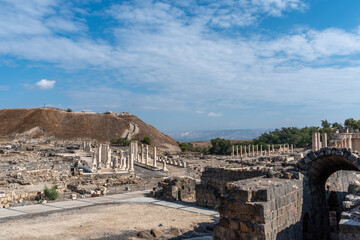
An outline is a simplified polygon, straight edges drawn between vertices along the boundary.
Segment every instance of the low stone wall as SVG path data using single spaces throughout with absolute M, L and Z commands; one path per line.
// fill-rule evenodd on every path
M 253 170 L 245 168 L 234 169 L 216 168 L 206 168 L 201 177 L 201 184 L 196 185 L 196 201 L 197 205 L 209 208 L 217 208 L 220 204 L 220 198 L 223 193 L 225 193 L 225 187 L 228 182 L 246 179 L 262 176 L 266 174 L 266 170 Z
M 34 192 L 26 193 L 16 194 L 12 192 L 8 193 L 0 192 L 0 208 L 6 208 L 10 207 L 14 204 L 17 203 L 21 203 L 26 200 L 36 200 L 34 199 L 38 196 L 38 192 Z
M 360 239 L 360 222 L 354 220 L 348 219 L 342 219 L 339 224 L 339 240 L 347 240 Z
M 196 182 L 194 179 L 188 178 L 168 178 L 163 181 L 158 183 L 158 188 L 154 189 L 150 194 L 150 196 L 162 199 L 169 201 L 179 201 L 194 202 L 195 200 L 195 190 Z
M 24 162 L 13 164 L 8 162 L 6 163 L 2 163 L 0 166 L 0 172 L 17 171 L 25 171 L 23 170 L 30 171 L 39 170 L 50 169 L 60 171 L 70 171 L 70 167 L 74 162 L 75 160 L 71 157 L 70 157 L 58 160 L 50 160 L 52 161 L 46 160 L 42 161 L 30 162 Z
M 214 229 L 214 239 L 217 240 L 228 239 L 226 240 L 239 239 L 301 239 L 302 235 L 301 216 L 302 218 L 303 181 L 294 179 L 290 180 L 284 179 L 277 179 L 255 178 L 257 179 L 245 180 L 228 183 L 226 189 L 227 197 L 222 199 L 221 206 L 219 207 L 220 219 L 219 223 Z

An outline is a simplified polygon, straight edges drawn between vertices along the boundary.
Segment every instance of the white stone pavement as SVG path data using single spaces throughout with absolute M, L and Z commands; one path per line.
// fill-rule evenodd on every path
M 218 211 L 214 210 L 208 209 L 195 206 L 189 205 L 179 202 L 170 202 L 148 197 L 146 195 L 151 191 L 147 190 L 142 191 L 130 192 L 125 193 L 105 196 L 74 200 L 65 201 L 51 202 L 46 204 L 42 204 L 22 206 L 17 207 L 5 208 L 0 209 L 0 220 L 7 218 L 15 217 L 19 216 L 23 216 L 36 213 L 54 212 L 67 209 L 72 209 L 80 207 L 84 207 L 97 205 L 111 203 L 133 202 L 136 203 L 146 203 L 158 205 L 166 207 L 174 208 L 185 211 L 193 212 L 215 217 L 219 217 Z

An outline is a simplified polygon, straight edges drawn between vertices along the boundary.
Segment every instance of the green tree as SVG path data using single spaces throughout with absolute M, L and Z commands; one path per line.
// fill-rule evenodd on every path
M 212 146 L 209 151 L 211 154 L 222 155 L 227 155 L 231 153 L 232 149 L 232 145 L 230 141 L 228 140 L 217 138 L 211 140 L 211 144 Z
M 336 123 L 332 123 L 332 128 L 336 128 L 335 129 L 342 127 L 343 126 L 339 123 L 335 122 Z
M 344 126 L 349 128 L 358 129 L 359 129 L 358 121 L 356 121 L 356 120 L 352 118 L 349 118 L 344 121 Z
M 151 138 L 149 136 L 145 136 L 142 141 L 142 143 L 149 145 L 151 145 Z
M 69 108 L 65 111 L 69 112 L 72 112 L 72 109 Z
M 326 120 L 321 120 L 321 126 L 324 128 L 330 128 L 331 124 Z

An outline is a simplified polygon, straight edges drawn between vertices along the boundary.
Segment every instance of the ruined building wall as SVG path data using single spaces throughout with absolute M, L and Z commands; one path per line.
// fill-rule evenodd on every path
M 226 239 L 230 240 L 234 239 L 301 239 L 301 225 L 303 190 L 303 180 L 270 179 L 262 178 L 255 178 L 257 179 L 246 180 L 229 183 L 227 189 L 228 196 L 223 200 L 219 209 L 220 217 L 219 223 L 214 229 L 214 240 Z
M 243 168 L 239 169 L 212 168 L 206 168 L 201 177 L 201 184 L 196 185 L 196 205 L 211 208 L 217 208 L 220 204 L 220 198 L 221 194 L 225 193 L 225 187 L 228 182 L 247 179 L 265 175 L 265 170 L 252 170 Z
M 310 190 L 308 177 L 299 174 L 296 179 L 287 179 L 259 177 L 227 183 L 225 188 L 226 194 L 221 200 L 219 209 L 220 217 L 219 223 L 214 229 L 214 240 L 226 239 L 230 240 L 234 239 L 261 239 L 272 240 L 291 239 L 296 240 L 307 239 L 311 239 L 313 232 L 319 232 L 316 226 L 311 223 L 312 215 L 316 215 L 322 209 L 313 209 L 311 206 L 313 194 Z M 339 190 L 340 195 L 344 191 L 346 191 L 350 181 L 354 180 L 354 173 L 349 171 L 339 171 L 329 178 L 327 183 L 331 186 L 333 190 Z M 326 204 L 322 207 L 327 210 Z M 304 218 L 310 219 L 304 222 Z M 324 229 L 329 233 L 330 229 Z M 305 238 L 302 237 L 305 233 Z
M 339 240 L 345 240 L 360 239 L 360 223 L 357 221 L 349 219 L 344 219 L 340 221 L 339 228 Z

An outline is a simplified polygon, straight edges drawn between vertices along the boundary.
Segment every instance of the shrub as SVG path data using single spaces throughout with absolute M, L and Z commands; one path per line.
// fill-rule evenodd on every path
M 142 143 L 149 145 L 151 145 L 151 140 L 149 136 L 145 136 L 142 141 Z
M 69 112 L 72 112 L 72 109 L 69 108 L 65 111 Z
M 46 185 L 44 188 L 44 195 L 47 200 L 56 200 L 58 197 L 59 193 L 57 191 L 57 187 L 58 186 L 54 185 L 49 189 Z

